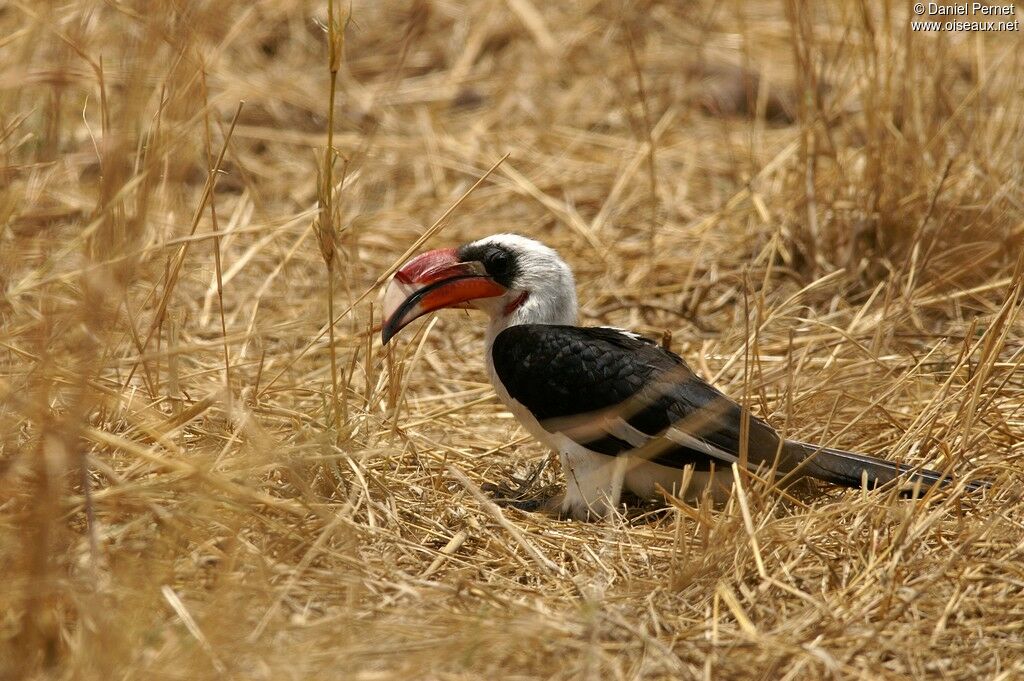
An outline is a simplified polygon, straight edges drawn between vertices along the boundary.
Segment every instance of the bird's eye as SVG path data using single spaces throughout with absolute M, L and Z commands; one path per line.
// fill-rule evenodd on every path
M 508 273 L 511 265 L 511 257 L 509 253 L 503 249 L 491 249 L 485 257 L 484 264 L 488 272 L 493 276 L 499 276 Z

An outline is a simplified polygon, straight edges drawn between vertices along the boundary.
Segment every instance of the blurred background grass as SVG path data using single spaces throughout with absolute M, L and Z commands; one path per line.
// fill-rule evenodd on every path
M 1012 678 L 1024 672 L 1020 466 L 1024 430 L 1019 266 L 1024 222 L 1024 58 L 1019 33 L 912 33 L 906 2 L 500 0 L 384 2 L 205 1 L 0 0 L 0 678 L 908 678 Z M 885 494 L 808 489 L 794 499 L 753 478 L 746 481 L 747 515 L 736 498 L 722 508 L 671 506 L 588 525 L 480 505 L 475 486 L 539 472 L 531 490 L 539 494 L 559 485 L 557 466 L 496 403 L 481 368 L 481 319 L 450 311 L 380 350 L 373 284 L 503 156 L 509 156 L 430 233 L 429 247 L 515 230 L 557 247 L 577 271 L 584 324 L 611 323 L 670 340 L 693 366 L 789 434 L 996 481 L 982 500 L 955 490 L 919 504 Z M 331 107 L 331 42 L 337 90 Z

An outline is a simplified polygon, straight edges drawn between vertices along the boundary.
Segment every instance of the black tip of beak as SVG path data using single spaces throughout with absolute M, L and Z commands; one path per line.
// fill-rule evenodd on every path
M 402 328 L 401 321 L 402 314 L 396 313 L 387 318 L 381 326 L 381 345 L 387 345 L 390 340 L 395 337 Z M 403 310 L 397 310 L 400 312 Z
M 400 329 L 397 324 L 398 315 L 397 314 L 382 324 L 381 333 L 382 346 L 386 346 L 391 339 L 397 334 Z

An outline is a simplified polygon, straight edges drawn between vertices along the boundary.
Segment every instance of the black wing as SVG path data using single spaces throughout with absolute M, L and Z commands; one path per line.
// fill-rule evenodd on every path
M 491 349 L 496 373 L 511 396 L 529 409 L 548 432 L 565 434 L 588 449 L 610 455 L 640 451 L 656 463 L 679 468 L 690 464 L 700 469 L 727 466 L 739 456 L 741 407 L 694 374 L 681 358 L 648 339 L 607 327 L 587 328 L 556 325 L 521 325 L 508 328 L 497 336 Z M 766 422 L 750 417 L 748 458 L 751 465 L 770 464 L 780 451 L 780 438 Z

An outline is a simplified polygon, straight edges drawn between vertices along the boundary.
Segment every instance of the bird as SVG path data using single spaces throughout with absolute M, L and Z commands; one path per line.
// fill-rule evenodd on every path
M 566 484 L 564 493 L 551 504 L 564 517 L 586 520 L 602 519 L 619 504 L 623 490 L 641 498 L 656 498 L 663 491 L 692 500 L 708 489 L 715 499 L 727 497 L 734 479 L 733 464 L 782 476 L 783 481 L 807 477 L 850 488 L 874 488 L 896 481 L 920 490 L 954 482 L 940 472 L 893 463 L 873 456 L 783 438 L 768 422 L 754 415 L 697 375 L 682 358 L 653 340 L 626 330 L 605 326 L 579 326 L 575 275 L 557 251 L 534 239 L 515 234 L 496 234 L 458 246 L 427 251 L 401 264 L 383 292 L 381 335 L 383 346 L 415 319 L 444 308 L 475 308 L 488 315 L 484 358 L 487 374 L 497 396 L 528 433 L 558 454 Z

